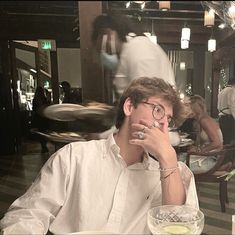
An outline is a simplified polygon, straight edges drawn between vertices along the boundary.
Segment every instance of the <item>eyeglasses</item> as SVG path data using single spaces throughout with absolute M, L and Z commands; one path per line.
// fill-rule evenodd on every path
M 159 121 L 164 118 L 165 114 L 165 108 L 160 104 L 155 104 L 147 102 L 142 102 L 142 103 L 150 105 L 153 108 L 152 113 L 153 116 L 156 121 Z M 173 119 L 171 118 L 173 117 L 169 117 L 167 118 L 168 122 L 168 126 L 171 127 L 175 127 L 175 123 Z

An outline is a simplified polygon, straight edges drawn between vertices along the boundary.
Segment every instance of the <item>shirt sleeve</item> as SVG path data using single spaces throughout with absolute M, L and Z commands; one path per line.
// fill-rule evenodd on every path
M 68 170 L 65 163 L 65 158 L 69 159 L 69 145 L 67 145 L 61 149 L 53 155 L 50 158 L 46 163 L 41 170 L 39 174 L 34 182 L 24 195 L 14 201 L 10 207 L 8 211 L 0 222 L 0 226 L 5 234 L 13 235 L 14 234 L 46 234 L 49 228 L 50 223 L 52 222 L 62 206 L 65 199 L 66 194 L 66 190 L 69 177 L 68 174 Z
M 231 91 L 231 93 L 229 105 L 230 110 L 233 117 L 235 120 L 235 88 L 232 88 Z
M 179 165 L 182 178 L 186 194 L 186 200 L 185 204 L 199 209 L 199 205 L 198 200 L 196 188 L 194 176 L 190 169 L 183 163 L 181 162 L 179 162 Z

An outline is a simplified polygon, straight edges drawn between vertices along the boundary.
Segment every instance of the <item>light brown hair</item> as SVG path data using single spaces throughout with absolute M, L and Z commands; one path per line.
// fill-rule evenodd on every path
M 129 86 L 124 92 L 121 97 L 119 101 L 118 109 L 117 110 L 116 127 L 119 128 L 121 127 L 125 118 L 125 115 L 123 110 L 123 106 L 126 99 L 129 98 L 136 109 L 136 106 L 142 102 L 147 101 L 151 97 L 156 96 L 165 100 L 173 106 L 173 118 L 176 124 L 180 122 L 184 115 L 184 106 L 180 99 L 180 98 L 177 92 L 170 84 L 159 78 L 150 78 L 145 77 L 133 80 Z

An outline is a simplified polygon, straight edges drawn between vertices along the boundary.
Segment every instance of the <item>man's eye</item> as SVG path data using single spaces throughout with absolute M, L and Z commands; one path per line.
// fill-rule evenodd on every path
M 161 107 L 159 106 L 155 106 L 155 111 L 159 113 L 161 113 L 163 111 Z

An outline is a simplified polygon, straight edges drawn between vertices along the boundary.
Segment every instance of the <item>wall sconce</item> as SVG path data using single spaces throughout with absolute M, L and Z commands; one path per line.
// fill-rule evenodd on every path
M 190 35 L 191 31 L 189 27 L 184 26 L 184 28 L 182 28 L 181 39 L 182 40 L 188 40 L 189 42 L 190 38 Z
M 208 10 L 210 11 L 205 11 L 204 14 L 204 26 L 209 27 L 215 26 L 214 25 L 215 15 L 214 10 Z
M 188 49 L 189 47 L 189 41 L 187 40 L 181 39 L 181 49 Z
M 159 9 L 163 11 L 168 11 L 170 8 L 170 1 L 159 1 Z

